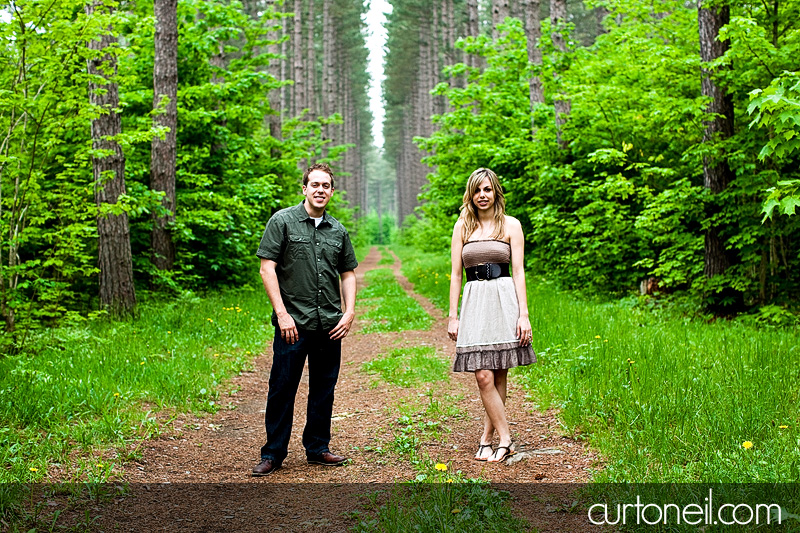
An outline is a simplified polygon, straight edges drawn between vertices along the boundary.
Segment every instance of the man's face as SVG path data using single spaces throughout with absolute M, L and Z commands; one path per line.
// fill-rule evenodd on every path
M 321 170 L 314 170 L 309 175 L 307 185 L 303 185 L 303 193 L 309 206 L 317 210 L 324 210 L 331 198 L 334 190 L 331 184 L 331 178 L 327 173 Z

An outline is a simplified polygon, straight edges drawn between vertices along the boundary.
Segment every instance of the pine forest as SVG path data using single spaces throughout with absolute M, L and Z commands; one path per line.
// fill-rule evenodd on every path
M 343 369 L 377 407 L 337 403 L 336 423 L 363 433 L 370 429 L 358 416 L 389 412 L 386 435 L 365 437 L 348 451 L 417 470 L 387 479 L 466 481 L 472 462 L 457 473 L 446 460 L 424 455 L 424 442 L 459 438 L 459 424 L 483 417 L 469 405 L 450 419 L 442 406 L 476 391 L 449 390 L 440 404 L 432 392 L 449 372 L 427 381 L 413 361 L 449 358 L 430 337 L 448 342 L 448 304 L 460 297 L 449 253 L 471 175 L 479 167 L 498 175 L 508 213 L 522 229 L 525 282 L 537 365 L 511 373 L 518 408 L 525 396 L 525 416 L 546 413 L 560 428 L 518 435 L 545 440 L 563 430 L 576 449 L 596 449 L 600 467 L 570 481 L 795 482 L 800 474 L 797 397 L 800 301 L 800 0 L 10 0 L 0 5 L 0 464 L 0 481 L 125 480 L 145 441 L 167 432 L 164 412 L 216 414 L 238 389 L 230 380 L 257 369 L 276 333 L 256 251 L 272 214 L 303 202 L 303 172 L 317 162 L 332 166 L 336 192 L 325 209 L 345 227 L 360 263 L 354 332 L 345 341 Z M 479 442 L 473 430 L 467 443 L 447 441 L 442 455 Z M 3 499 L 10 489 L 0 487 L 0 522 L 10 516 Z M 427 410 L 408 414 L 423 398 Z M 408 393 L 409 404 L 388 405 Z

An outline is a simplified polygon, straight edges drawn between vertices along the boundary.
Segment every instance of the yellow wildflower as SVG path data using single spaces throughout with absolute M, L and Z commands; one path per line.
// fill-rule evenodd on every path
M 595 337 L 596 339 L 600 339 L 601 337 L 600 335 L 596 335 Z
M 38 470 L 38 469 L 34 467 L 31 467 L 28 469 L 32 472 L 37 472 Z
M 788 427 L 788 425 L 780 425 L 779 428 L 782 429 L 787 429 Z
M 435 466 L 435 469 L 441 471 L 446 471 L 447 469 L 447 465 L 441 463 L 437 463 Z
M 118 397 L 121 395 L 117 392 L 113 394 L 114 397 Z
M 141 364 L 139 365 L 143 365 L 146 363 L 143 361 L 139 363 Z
M 752 442 L 750 441 L 746 441 L 742 443 L 742 446 L 746 449 L 750 449 L 754 446 Z
M 448 483 L 452 483 L 453 481 L 453 479 L 451 478 L 449 478 L 445 481 Z

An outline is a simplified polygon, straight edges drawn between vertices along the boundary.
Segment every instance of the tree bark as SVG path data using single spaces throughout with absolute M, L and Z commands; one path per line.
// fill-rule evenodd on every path
M 542 51 L 540 47 L 541 33 L 540 6 L 540 0 L 523 0 L 523 4 L 528 60 L 534 69 L 540 69 L 543 63 Z M 537 129 L 534 112 L 536 106 L 545 102 L 543 86 L 540 76 L 535 72 L 530 76 L 529 83 L 529 95 L 531 114 L 531 138 L 535 137 Z
M 151 155 L 151 189 L 165 193 L 161 204 L 170 214 L 163 216 L 153 215 L 153 228 L 151 234 L 151 244 L 152 262 L 158 270 L 173 270 L 175 258 L 175 248 L 171 231 L 171 227 L 175 220 L 176 200 L 176 142 L 177 120 L 177 88 L 178 82 L 177 59 L 178 34 L 177 17 L 177 0 L 155 0 L 154 5 L 155 19 L 154 92 L 154 110 L 162 104 L 164 99 L 168 100 L 164 112 L 153 117 L 155 125 L 169 128 L 164 139 L 154 138 L 152 142 Z
M 323 18 L 322 22 L 323 40 L 322 90 L 323 96 L 322 114 L 327 117 L 335 113 L 336 93 L 336 84 L 334 76 L 336 71 L 336 66 L 335 62 L 336 54 L 336 44 L 330 0 L 323 0 Z M 332 140 L 334 136 L 334 126 L 329 124 L 324 127 L 323 134 L 324 139 Z M 327 146 L 323 146 L 323 155 L 327 155 Z
M 92 105 L 101 108 L 103 113 L 91 122 L 91 133 L 93 149 L 107 151 L 109 155 L 92 157 L 92 163 L 95 192 L 95 200 L 100 211 L 97 222 L 98 228 L 98 256 L 100 304 L 114 316 L 127 315 L 134 311 L 136 300 L 133 280 L 132 257 L 127 213 L 115 214 L 102 214 L 112 205 L 116 204 L 120 195 L 126 192 L 124 173 L 125 160 L 120 145 L 112 138 L 121 134 L 121 120 L 117 110 L 119 106 L 118 84 L 108 79 L 115 77 L 117 72 L 117 61 L 113 53 L 104 53 L 88 60 L 88 74 L 103 78 L 105 82 L 89 82 L 89 98 Z M 88 42 L 88 49 L 103 52 L 117 41 L 110 29 L 100 40 Z M 85 7 L 86 14 L 91 16 L 102 6 L 94 1 Z
M 552 33 L 551 35 L 554 46 L 564 56 L 567 52 L 564 24 L 566 20 L 567 12 L 566 0 L 550 0 L 550 13 Z M 571 102 L 567 97 L 562 90 L 559 90 L 554 100 L 556 133 L 558 145 L 560 149 L 565 150 L 569 147 L 563 136 L 563 127 L 571 111 Z M 560 74 L 556 69 L 553 74 L 556 88 L 559 89 Z
M 444 30 L 444 60 L 447 65 L 453 65 L 455 62 L 455 50 L 454 46 L 456 39 L 456 24 L 453 0 L 444 0 L 443 8 Z
M 308 0 L 308 8 L 306 20 L 306 53 L 304 59 L 305 63 L 306 81 L 306 102 L 305 106 L 310 110 L 310 114 L 315 117 L 319 110 L 317 103 L 318 92 L 316 89 L 316 67 L 315 40 L 315 25 L 314 0 Z
M 510 8 L 510 16 L 514 18 L 518 19 L 524 22 L 525 14 L 525 4 L 526 0 L 509 0 Z
M 476 37 L 480 34 L 479 19 L 478 0 L 466 0 L 467 12 L 467 35 Z M 480 67 L 480 62 L 479 57 L 473 54 L 467 54 L 467 64 L 471 67 Z
M 607 7 L 603 6 L 599 6 L 594 9 L 597 22 L 597 36 L 607 33 L 607 31 L 604 25 L 604 19 L 608 16 L 610 12 Z
M 715 72 L 703 66 L 701 84 L 702 94 L 710 99 L 707 109 L 708 119 L 704 121 L 705 128 L 703 142 L 712 145 L 726 140 L 733 136 L 733 121 L 734 117 L 732 96 L 723 90 L 714 78 Z M 706 64 L 723 56 L 728 48 L 728 42 L 719 40 L 719 32 L 730 20 L 730 7 L 725 5 L 706 8 L 700 0 L 698 14 L 700 49 L 701 60 Z M 733 255 L 728 249 L 720 233 L 720 225 L 712 225 L 706 230 L 704 252 L 704 274 L 710 279 L 723 274 L 733 263 Z M 704 186 L 715 196 L 724 191 L 735 177 L 724 154 L 704 155 L 703 162 Z M 717 315 L 737 310 L 741 305 L 741 295 L 731 287 L 727 287 L 707 297 L 707 307 Z M 713 201 L 708 204 L 706 216 L 712 217 L 719 213 L 720 207 Z M 722 300 L 726 300 L 733 305 L 726 305 Z
M 302 111 L 307 101 L 305 84 L 304 61 L 303 59 L 304 53 L 302 28 L 303 30 L 302 20 L 303 4 L 302 0 L 294 0 L 294 17 L 293 40 L 293 78 L 294 82 L 293 91 L 293 115 L 298 116 Z
M 510 16 L 510 9 L 509 0 L 492 0 L 492 35 L 495 40 L 499 36 L 498 25 L 503 23 L 505 19 Z
M 429 89 L 430 91 L 441 81 L 442 69 L 440 58 L 440 53 L 439 34 L 442 27 L 440 18 L 441 14 L 440 0 L 435 0 L 432 6 L 432 18 L 429 35 L 430 41 L 430 55 L 431 85 Z M 432 114 L 439 114 L 443 113 L 445 104 L 443 96 L 430 96 L 431 100 Z
M 282 86 L 280 89 L 275 89 L 269 92 L 268 99 L 271 113 L 267 117 L 267 122 L 269 131 L 271 137 L 278 140 L 282 138 L 282 122 L 281 118 L 283 109 L 283 99 L 282 94 L 284 90 Z M 269 40 L 276 41 L 268 45 L 267 51 L 271 56 L 268 69 L 270 76 L 276 80 L 282 81 L 285 60 L 274 57 L 280 55 L 281 51 L 277 42 L 283 35 L 283 31 L 279 30 L 277 35 L 271 35 Z M 271 149 L 271 156 L 277 160 L 280 156 L 279 148 L 276 146 Z M 280 5 L 274 0 L 268 0 L 268 5 L 272 5 L 277 12 L 281 9 Z
M 287 38 L 280 43 L 280 51 L 282 58 L 280 61 L 280 80 L 283 82 L 287 81 L 289 68 L 288 64 L 289 48 Z M 282 85 L 280 89 L 280 100 L 281 120 L 283 121 L 285 114 L 292 112 L 291 101 L 291 89 L 286 85 Z M 282 16 L 281 23 L 281 36 L 285 37 L 289 35 L 288 18 Z M 286 12 L 286 4 L 284 4 L 281 11 Z

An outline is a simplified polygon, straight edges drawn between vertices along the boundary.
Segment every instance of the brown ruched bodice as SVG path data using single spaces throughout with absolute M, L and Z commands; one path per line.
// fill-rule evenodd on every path
M 511 249 L 510 244 L 499 240 L 479 240 L 466 242 L 462 249 L 462 261 L 465 268 L 487 263 L 510 263 L 511 253 Z

